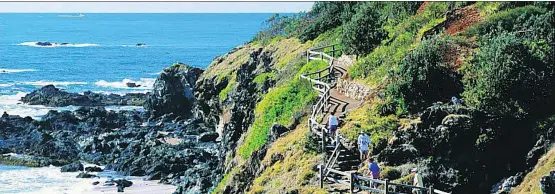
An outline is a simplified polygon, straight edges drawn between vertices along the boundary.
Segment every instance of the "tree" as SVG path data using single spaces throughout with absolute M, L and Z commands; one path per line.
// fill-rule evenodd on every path
M 379 45 L 383 39 L 387 36 L 386 32 L 381 29 L 380 15 L 379 11 L 375 6 L 376 3 L 366 3 L 360 7 L 352 19 L 345 24 L 343 29 L 342 40 L 344 47 L 344 52 L 351 54 L 362 55 L 370 53 L 373 49 Z

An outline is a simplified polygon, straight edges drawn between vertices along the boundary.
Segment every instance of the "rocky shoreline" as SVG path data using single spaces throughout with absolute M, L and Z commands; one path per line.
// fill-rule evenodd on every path
M 7 155 L 0 158 L 1 163 L 18 165 L 39 166 L 56 165 L 54 166 L 73 165 L 75 161 L 83 161 L 94 164 L 105 165 L 107 170 L 113 170 L 127 176 L 146 176 L 148 180 L 158 180 L 162 183 L 185 186 L 178 189 L 179 193 L 205 193 L 217 183 L 219 174 L 215 172 L 220 162 L 218 145 L 216 140 L 219 136 L 214 127 L 204 122 L 204 118 L 195 111 L 196 101 L 193 93 L 196 81 L 204 70 L 180 64 L 175 64 L 163 70 L 155 82 L 152 94 L 128 94 L 124 96 L 99 94 L 88 92 L 82 95 L 63 91 L 51 86 L 46 86 L 23 97 L 21 101 L 30 104 L 38 104 L 48 106 L 64 106 L 73 105 L 81 107 L 74 111 L 50 111 L 39 120 L 4 113 L 0 120 L 0 154 L 13 153 L 26 155 L 25 160 Z M 103 108 L 107 105 L 144 105 L 146 111 L 108 111 Z

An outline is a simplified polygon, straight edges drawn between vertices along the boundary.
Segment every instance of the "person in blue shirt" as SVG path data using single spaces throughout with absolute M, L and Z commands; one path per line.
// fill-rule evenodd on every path
M 374 160 L 375 159 L 371 158 L 369 160 L 369 164 L 368 166 L 370 173 L 371 178 L 376 179 L 378 179 L 380 174 L 380 170 L 381 170 L 379 166 Z
M 369 158 L 369 163 L 368 167 L 370 172 L 370 177 L 373 179 L 379 179 L 380 171 L 381 170 L 379 166 L 374 160 L 373 158 Z M 374 188 L 378 185 L 373 184 L 369 185 Z

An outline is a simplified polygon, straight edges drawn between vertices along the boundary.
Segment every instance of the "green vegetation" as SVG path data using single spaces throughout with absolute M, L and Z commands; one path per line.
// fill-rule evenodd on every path
M 341 135 L 353 141 L 357 139 L 358 135 L 361 130 L 366 132 L 371 138 L 372 145 L 371 149 L 375 147 L 381 142 L 386 141 L 392 136 L 392 132 L 398 128 L 398 118 L 394 115 L 381 116 L 379 113 L 379 107 L 376 105 L 367 104 L 362 107 L 352 111 L 347 116 L 345 120 L 347 121 L 345 126 L 340 131 Z
M 236 75 L 235 73 L 230 76 L 225 76 L 227 80 L 228 78 L 229 80 L 229 81 L 227 85 L 224 89 L 220 91 L 219 95 L 220 101 L 225 101 L 223 100 L 227 99 L 228 94 L 233 88 L 236 82 Z
M 423 12 L 412 17 L 405 18 L 398 24 L 394 26 L 390 26 L 395 22 L 385 23 L 383 29 L 387 31 L 389 35 L 388 39 L 384 40 L 382 44 L 375 49 L 368 55 L 357 61 L 354 66 L 349 69 L 349 75 L 355 79 L 363 79 L 367 83 L 371 85 L 381 85 L 391 69 L 396 68 L 402 61 L 411 48 L 414 48 L 420 40 L 419 33 L 421 28 L 429 28 L 430 23 L 437 24 L 439 20 L 445 17 L 443 14 L 448 10 L 448 3 L 442 2 L 435 2 L 429 4 L 424 10 Z
M 418 113 L 438 101 L 448 102 L 452 96 L 463 97 L 465 104 L 454 106 L 496 118 L 532 122 L 554 114 L 544 107 L 553 107 L 555 99 L 555 65 L 553 52 L 553 17 L 552 4 L 511 2 L 427 2 L 425 6 L 420 2 L 318 2 L 310 12 L 288 17 L 276 15 L 268 20 L 265 27 L 246 48 L 263 46 L 263 52 L 272 53 L 272 71 L 255 76 L 253 82 L 260 84 L 269 79 L 276 80 L 276 87 L 270 90 L 256 106 L 254 123 L 250 127 L 238 149 L 236 160 L 240 167 L 252 153 L 267 143 L 268 131 L 275 122 L 287 126 L 307 112 L 307 108 L 318 96 L 308 82 L 298 78 L 302 74 L 318 71 L 327 68 L 328 64 L 322 61 L 305 62 L 305 49 L 334 44 L 345 51 L 336 53 L 336 58 L 342 54 L 356 54 L 358 58 L 354 65 L 349 67 L 348 74 L 351 79 L 372 88 L 370 99 L 363 106 L 349 112 L 340 133 L 349 140 L 355 140 L 361 130 L 371 135 L 373 152 L 398 141 L 393 135 L 398 130 L 408 130 L 422 122 Z M 285 190 L 293 192 L 306 193 L 314 192 L 309 184 L 316 174 L 310 168 L 321 159 L 311 144 L 306 142 L 307 134 L 296 131 L 273 142 L 261 165 L 266 169 L 255 179 L 249 193 L 271 193 Z M 509 136 L 516 130 L 508 126 L 501 129 L 487 129 L 492 133 L 481 134 L 471 141 L 479 151 L 487 151 L 493 143 L 504 141 L 499 139 L 501 131 L 510 131 Z M 406 175 L 406 170 L 398 167 L 384 167 L 383 176 L 399 182 L 411 184 L 412 175 Z M 220 94 L 220 99 L 225 100 L 235 84 L 230 73 L 219 75 L 230 75 L 228 85 Z M 472 18 L 454 18 L 445 16 L 460 7 L 466 7 L 455 13 L 469 14 Z M 235 60 L 223 60 L 227 64 L 234 65 L 249 60 L 235 55 Z M 222 188 L 232 175 L 239 173 L 236 166 L 224 179 L 217 188 Z M 458 30 L 447 35 L 441 28 L 454 27 Z M 272 159 L 275 155 L 284 156 L 278 160 Z M 532 117 L 537 120 L 520 120 Z M 455 117 L 458 113 L 445 118 Z
M 374 3 L 367 3 L 362 5 L 356 13 L 344 26 L 341 40 L 342 39 L 344 46 L 345 44 L 344 51 L 347 53 L 361 55 L 369 53 L 377 46 L 380 44 L 382 39 L 386 38 L 386 34 L 384 30 L 381 29 L 381 24 L 379 19 L 380 15 Z
M 508 31 L 515 31 L 516 29 L 523 30 L 535 30 L 533 29 L 526 29 L 531 24 L 525 21 L 530 21 L 530 19 L 538 16 L 545 13 L 547 10 L 533 6 L 527 6 L 525 7 L 520 7 L 499 12 L 492 15 L 485 21 L 468 29 L 464 34 L 475 35 L 485 35 L 489 33 L 496 32 L 498 33 Z M 490 8 L 486 6 L 485 11 L 490 12 L 491 10 L 496 8 Z M 541 20 L 537 22 L 543 22 L 550 23 L 546 20 L 542 21 Z M 498 4 L 490 4 L 494 6 Z M 547 17 L 542 19 L 548 19 Z
M 296 113 L 301 111 L 317 97 L 317 92 L 313 90 L 310 82 L 299 78 L 295 78 L 289 83 L 283 85 L 268 92 L 262 101 L 258 103 L 255 112 L 256 117 L 254 122 L 249 130 L 244 142 L 239 148 L 239 155 L 246 159 L 250 156 L 253 151 L 257 150 L 266 143 L 269 130 L 274 123 L 276 123 L 287 126 L 291 124 L 294 120 Z M 302 69 L 311 69 L 306 66 L 312 66 L 310 62 Z
M 539 181 L 542 176 L 549 175 L 549 172 L 555 169 L 555 148 L 551 148 L 549 152 L 545 154 L 542 158 L 540 158 L 534 169 L 526 175 L 524 179 L 520 185 L 514 189 L 511 193 L 518 194 L 540 194 L 542 193 L 539 187 Z
M 275 77 L 275 73 L 269 72 L 264 73 L 260 74 L 253 79 L 253 82 L 258 83 L 256 84 L 261 85 L 268 79 L 274 79 Z
M 527 42 L 511 34 L 503 34 L 484 42 L 471 64 L 467 67 L 464 81 L 466 90 L 464 95 L 468 104 L 480 110 L 497 115 L 509 115 L 520 117 L 531 114 L 537 114 L 545 109 L 545 105 L 552 103 L 554 91 L 554 63 L 550 63 L 538 56 L 545 56 L 545 49 L 534 49 L 527 45 Z M 541 53 L 534 54 L 536 50 Z
M 396 70 L 392 76 L 392 80 L 387 89 L 388 94 L 393 97 L 404 101 L 404 104 L 408 110 L 414 112 L 428 106 L 433 102 L 449 100 L 451 96 L 456 95 L 462 91 L 462 87 L 459 79 L 455 73 L 450 69 L 449 65 L 446 61 L 444 54 L 452 43 L 449 38 L 434 38 L 432 39 L 423 41 L 418 47 L 410 52 Z
M 0 164 L 11 165 L 19 166 L 36 167 L 42 167 L 50 165 L 52 161 L 46 158 L 37 157 L 23 156 L 0 156 Z
M 310 180 L 317 176 L 317 172 L 312 170 L 313 166 L 317 164 L 322 159 L 315 153 L 310 152 L 303 147 L 306 137 L 310 133 L 306 125 L 299 125 L 292 132 L 273 143 L 271 148 L 269 148 L 265 157 L 261 162 L 263 166 L 269 166 L 253 181 L 253 185 L 248 193 L 277 193 L 286 191 L 290 193 L 296 192 L 301 193 L 326 193 L 325 190 L 309 185 Z M 283 156 L 283 158 L 277 161 L 272 157 L 278 155 Z

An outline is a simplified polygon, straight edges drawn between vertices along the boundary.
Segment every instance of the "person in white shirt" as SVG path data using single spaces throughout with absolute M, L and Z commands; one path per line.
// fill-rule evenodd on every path
M 360 131 L 358 138 L 358 145 L 360 153 L 360 158 L 361 162 L 364 162 L 368 157 L 369 150 L 369 146 L 371 141 L 370 137 L 365 134 L 364 131 Z
M 424 187 L 424 183 L 423 183 L 421 174 L 419 173 L 417 168 L 413 168 L 411 171 L 411 172 L 414 176 L 413 183 L 414 186 L 423 187 Z M 412 191 L 413 194 L 422 194 L 422 191 L 420 189 L 414 188 Z
M 328 126 L 330 131 L 330 135 L 333 137 L 337 136 L 336 135 L 336 133 L 339 122 L 338 118 L 334 115 L 330 115 L 328 119 Z

